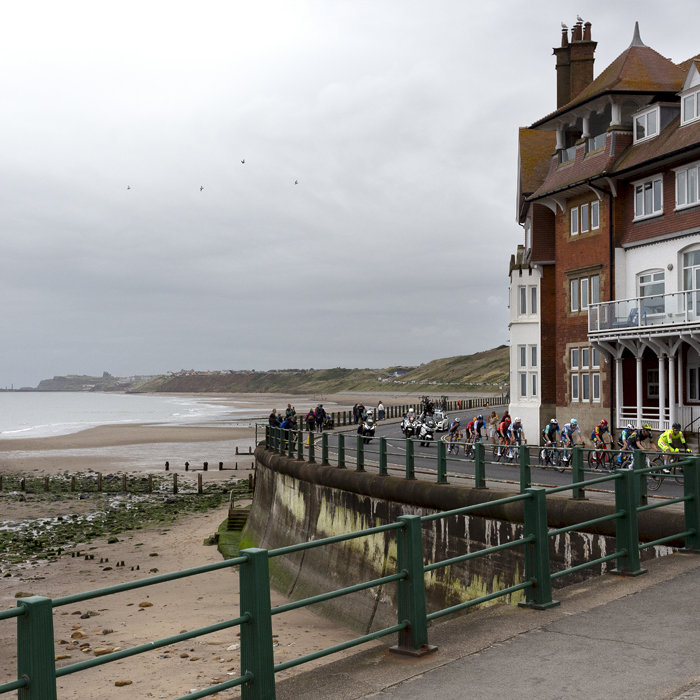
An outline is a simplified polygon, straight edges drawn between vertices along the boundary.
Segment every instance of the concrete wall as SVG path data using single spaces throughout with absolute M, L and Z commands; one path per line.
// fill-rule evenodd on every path
M 423 524 L 424 562 L 441 560 L 522 537 L 522 503 L 491 507 L 487 502 L 505 496 L 503 492 L 480 491 L 459 486 L 433 484 L 309 464 L 287 459 L 258 447 L 255 497 L 240 548 L 253 546 L 271 549 L 347 533 L 392 522 L 404 514 L 425 514 L 483 502 L 483 514 L 442 519 Z M 394 531 L 270 559 L 272 588 L 296 600 L 388 575 L 396 571 L 396 541 Z M 522 582 L 523 551 L 518 548 L 432 572 L 425 577 L 429 613 Z M 314 606 L 317 612 L 363 633 L 396 624 L 396 584 L 392 583 Z M 553 570 L 560 570 L 614 551 L 614 539 L 604 533 L 611 523 L 602 524 L 598 533 L 571 533 L 550 539 L 550 554 Z M 552 499 L 550 511 L 554 528 L 571 521 L 578 522 L 612 512 L 606 504 Z M 605 564 L 555 581 L 560 586 L 606 571 Z M 664 528 L 652 527 L 650 538 L 684 529 L 674 521 Z M 670 550 L 658 547 L 648 555 L 657 556 Z M 519 593 L 504 600 L 512 604 L 522 599 Z M 658 518 L 658 511 L 650 511 L 646 515 Z

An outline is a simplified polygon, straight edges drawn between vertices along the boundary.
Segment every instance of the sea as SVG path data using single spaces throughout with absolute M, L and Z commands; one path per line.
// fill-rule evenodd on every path
M 70 434 L 100 425 L 136 423 L 174 425 L 211 423 L 215 424 L 227 418 L 257 415 L 261 413 L 246 407 L 244 401 L 234 401 L 232 405 L 224 405 L 215 399 L 203 397 L 163 396 L 82 392 L 0 392 L 0 439 L 35 438 Z

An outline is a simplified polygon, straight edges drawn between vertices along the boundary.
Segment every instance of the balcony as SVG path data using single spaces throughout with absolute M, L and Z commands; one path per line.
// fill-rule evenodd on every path
M 592 304 L 588 308 L 588 336 L 600 338 L 629 337 L 658 332 L 678 331 L 700 325 L 700 290 L 673 293 Z

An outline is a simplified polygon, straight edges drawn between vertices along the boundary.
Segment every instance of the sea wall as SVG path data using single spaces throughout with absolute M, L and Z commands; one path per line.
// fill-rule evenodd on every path
M 512 494 L 387 477 L 301 462 L 258 448 L 255 496 L 240 548 L 252 546 L 270 549 L 351 532 L 395 521 L 402 514 L 422 515 L 478 503 L 485 507 L 478 515 L 458 516 L 423 523 L 424 562 L 430 563 L 518 539 L 522 536 L 522 502 L 492 507 L 488 502 Z M 270 559 L 272 588 L 296 600 L 388 575 L 396 571 L 396 536 L 392 531 Z M 524 561 L 522 549 L 516 548 L 434 571 L 426 576 L 427 608 L 431 612 L 522 582 Z M 315 611 L 364 634 L 396 623 L 396 584 L 392 583 L 315 605 Z M 614 526 L 604 522 L 596 532 L 572 532 L 549 539 L 552 570 L 561 570 L 615 551 Z M 611 513 L 612 506 L 604 503 L 553 498 L 548 500 L 548 517 L 551 527 L 560 527 Z M 654 518 L 640 518 L 640 530 L 647 541 L 683 530 L 682 517 L 658 518 L 658 511 L 646 512 Z M 608 570 L 605 564 L 554 581 L 560 587 Z M 666 546 L 646 549 L 646 558 L 662 555 L 670 551 Z M 495 602 L 515 603 L 524 598 L 520 592 Z

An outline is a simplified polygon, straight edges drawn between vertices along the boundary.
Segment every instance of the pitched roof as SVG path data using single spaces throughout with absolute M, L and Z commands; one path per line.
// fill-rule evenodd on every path
M 544 123 L 556 115 L 564 113 L 576 106 L 603 94 L 612 92 L 623 93 L 646 93 L 655 92 L 676 93 L 682 89 L 687 70 L 675 64 L 650 47 L 633 44 L 615 59 L 593 82 L 571 101 L 554 112 L 532 124 L 533 128 Z
M 695 147 L 700 149 L 700 120 L 680 127 L 680 114 L 656 137 L 638 144 L 626 150 L 615 163 L 612 169 L 612 173 L 618 173 L 644 164 L 649 161 L 684 150 L 690 150 Z
M 700 54 L 697 55 L 690 58 L 683 62 L 678 64 L 678 67 L 682 70 L 687 73 L 689 69 L 691 64 L 695 61 L 700 61 Z
M 556 132 L 535 130 L 522 126 L 519 131 L 520 185 L 521 195 L 527 195 L 533 193 L 544 183 L 548 175 L 556 145 Z

